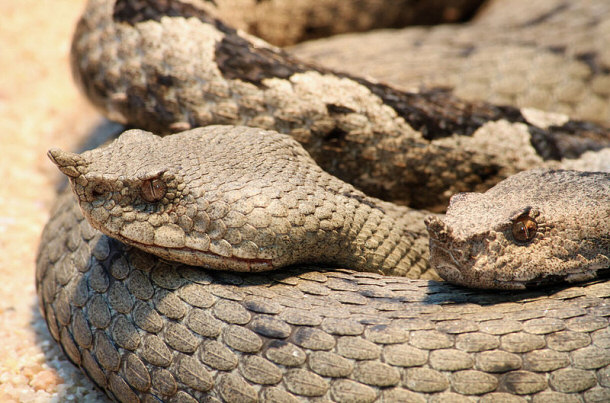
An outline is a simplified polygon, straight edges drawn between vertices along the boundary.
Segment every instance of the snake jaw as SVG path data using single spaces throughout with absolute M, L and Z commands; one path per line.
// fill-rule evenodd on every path
M 184 264 L 215 270 L 250 273 L 269 271 L 277 268 L 272 259 L 242 258 L 231 256 L 222 256 L 207 250 L 196 249 L 188 246 L 178 247 L 159 247 L 154 245 L 138 242 L 119 233 L 110 235 L 120 241 L 139 249 L 168 260 L 169 261 L 179 261 Z M 98 228 L 101 232 L 107 233 L 103 225 Z

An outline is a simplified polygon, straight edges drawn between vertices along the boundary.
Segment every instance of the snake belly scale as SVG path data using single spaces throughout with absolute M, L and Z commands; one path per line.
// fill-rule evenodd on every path
M 263 273 L 241 273 L 207 270 L 160 258 L 107 236 L 92 227 L 69 191 L 61 195 L 41 238 L 36 277 L 40 306 L 52 334 L 72 361 L 113 399 L 126 402 L 149 401 L 364 401 L 572 401 L 601 402 L 610 400 L 610 283 L 602 279 L 584 284 L 556 286 L 516 293 L 470 290 L 444 283 L 303 264 L 290 269 Z M 211 60 L 225 65 L 217 79 L 198 77 L 193 80 L 210 83 L 206 97 L 220 102 L 188 109 L 200 95 L 177 93 L 167 85 L 192 78 L 158 74 L 153 67 L 128 58 L 132 51 L 119 46 L 163 36 L 164 30 L 177 14 L 178 27 L 207 31 L 214 37 L 204 54 L 257 41 L 211 20 L 190 15 L 192 6 L 180 6 L 165 17 L 157 12 L 179 2 L 103 1 L 91 1 L 75 37 L 74 50 L 100 44 L 87 56 L 74 60 L 77 78 L 95 104 L 120 121 L 167 133 L 209 123 L 270 125 L 272 115 L 278 130 L 291 134 L 316 158 L 316 148 L 323 167 L 378 196 L 387 196 L 400 202 L 439 208 L 455 191 L 483 189 L 518 171 L 533 166 L 559 168 L 557 159 L 577 157 L 607 147 L 610 137 L 604 127 L 560 119 L 548 125 L 533 124 L 519 109 L 459 101 L 444 92 L 403 93 L 383 85 L 321 69 L 287 58 L 266 44 L 258 44 L 262 54 L 237 54 L 235 60 L 262 60 L 263 69 L 245 71 L 241 80 L 234 75 L 240 68 L 215 56 Z M 284 109 L 279 102 L 258 110 L 258 99 L 287 100 L 281 90 L 289 83 L 307 99 L 310 83 L 320 79 L 337 90 L 337 97 L 327 99 L 305 119 L 294 119 L 295 103 Z M 391 205 L 366 196 L 353 188 L 338 187 L 337 192 L 370 208 L 420 217 L 425 213 Z M 413 254 L 407 256 L 419 276 L 427 252 L 420 250 L 424 228 L 421 221 L 407 238 Z M 161 166 L 155 176 L 146 177 L 142 198 L 156 201 L 169 190 L 152 181 L 166 172 Z M 101 73 L 92 66 L 111 55 L 139 67 L 133 70 L 114 64 Z M 495 152 L 499 139 L 487 140 L 496 130 L 516 141 L 514 150 Z M 280 59 L 288 63 L 283 77 L 273 78 L 266 76 Z M 431 170 L 409 178 L 396 169 L 420 169 L 424 160 Z M 370 101 L 370 110 L 355 106 L 347 93 Z M 422 179 L 430 181 L 429 195 L 412 190 Z M 249 112 L 237 118 L 231 99 Z M 439 111 L 443 101 L 454 108 L 443 114 Z M 452 150 L 456 138 L 466 151 Z M 383 182 L 382 173 L 401 180 Z M 152 36 L 134 36 L 130 27 Z M 67 168 L 64 172 L 75 179 L 79 173 Z M 354 153 L 346 152 L 345 144 L 356 146 Z M 199 70 L 219 74 L 213 66 Z M 124 81 L 132 72 L 135 85 Z M 353 162 L 337 163 L 339 155 Z M 447 171 L 451 173 L 437 180 L 436 174 Z M 383 131 L 392 134 L 384 139 L 378 136 Z M 405 107 L 412 102 L 419 107 L 412 110 Z M 448 159 L 434 161 L 439 154 Z

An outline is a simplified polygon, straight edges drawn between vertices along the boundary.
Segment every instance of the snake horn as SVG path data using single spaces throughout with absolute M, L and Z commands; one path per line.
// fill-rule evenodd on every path
M 443 220 L 436 216 L 428 216 L 424 221 L 431 239 L 435 239 L 441 242 L 446 242 L 449 238 L 453 231 Z
M 68 152 L 57 148 L 53 148 L 48 151 L 47 155 L 52 162 L 59 168 L 59 170 L 69 177 L 74 178 L 79 176 L 85 173 L 84 168 L 89 165 L 88 161 L 79 154 Z

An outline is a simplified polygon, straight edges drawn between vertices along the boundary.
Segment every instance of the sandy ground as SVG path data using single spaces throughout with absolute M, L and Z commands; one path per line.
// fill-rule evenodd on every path
M 107 400 L 66 358 L 52 339 L 39 312 L 34 280 L 36 252 L 41 231 L 48 218 L 57 187 L 61 180 L 60 174 L 46 157 L 46 152 L 51 146 L 71 150 L 79 149 L 93 131 L 105 126 L 105 122 L 78 91 L 72 81 L 69 66 L 70 39 L 76 22 L 86 0 L 0 0 L 0 279 L 0 402 L 90 402 Z
M 74 150 L 102 120 L 99 116 L 78 92 L 72 81 L 69 66 L 70 39 L 77 19 L 84 5 L 84 0 L 0 0 L 0 175 L 0 402 L 99 401 L 104 398 L 83 375 L 76 371 L 53 341 L 38 311 L 34 279 L 36 254 L 40 233 L 48 217 L 60 176 L 46 157 L 46 150 L 52 146 Z

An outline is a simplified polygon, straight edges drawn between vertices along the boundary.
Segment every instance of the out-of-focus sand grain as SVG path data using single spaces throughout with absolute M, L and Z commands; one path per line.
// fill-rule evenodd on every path
M 99 116 L 78 92 L 72 81 L 69 66 L 69 53 L 71 36 L 77 19 L 84 5 L 84 0 L 0 0 L 0 104 L 0 402 L 22 401 L 98 401 L 104 398 L 66 359 L 52 340 L 38 311 L 34 279 L 36 252 L 40 233 L 47 219 L 60 177 L 46 157 L 46 151 L 51 145 L 74 150 L 100 121 Z

